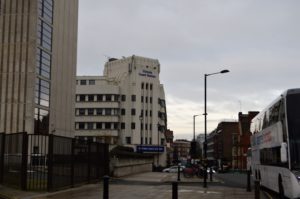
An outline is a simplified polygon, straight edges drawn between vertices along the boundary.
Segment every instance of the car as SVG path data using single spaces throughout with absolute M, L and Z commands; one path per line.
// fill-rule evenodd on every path
M 163 172 L 174 173 L 178 172 L 178 166 L 171 166 L 171 167 L 163 169 Z M 185 167 L 184 166 L 180 166 L 180 172 L 182 172 Z

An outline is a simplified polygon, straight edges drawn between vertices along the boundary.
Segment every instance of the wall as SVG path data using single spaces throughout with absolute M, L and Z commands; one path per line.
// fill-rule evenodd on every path
M 112 172 L 112 176 L 116 177 L 120 177 L 133 174 L 152 171 L 152 165 L 153 159 L 151 158 L 142 158 L 137 159 L 129 158 L 117 158 L 115 157 L 110 159 L 110 171 Z

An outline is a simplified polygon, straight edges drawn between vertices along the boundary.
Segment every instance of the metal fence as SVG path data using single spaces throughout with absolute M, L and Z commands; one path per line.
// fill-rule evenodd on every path
M 20 188 L 24 190 L 44 190 L 51 191 L 75 186 L 81 184 L 98 181 L 109 172 L 109 158 L 108 145 L 106 144 L 85 141 L 72 138 L 64 137 L 53 135 L 39 135 L 23 133 L 10 134 L 0 133 L 0 183 L 13 187 Z

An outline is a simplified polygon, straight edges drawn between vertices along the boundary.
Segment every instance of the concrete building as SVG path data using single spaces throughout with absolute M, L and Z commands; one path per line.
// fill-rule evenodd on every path
M 65 136 L 72 137 L 74 132 L 74 107 L 76 66 L 77 44 L 78 0 L 1 0 L 0 7 L 0 100 L 0 132 L 11 133 L 22 132 L 26 132 L 30 134 L 47 134 L 51 133 Z
M 166 166 L 166 146 L 165 133 L 167 125 L 167 119 L 164 89 L 159 79 L 160 65 L 158 60 L 133 55 L 130 57 L 119 59 L 109 59 L 104 68 L 103 76 L 99 77 L 89 76 L 81 76 L 77 77 L 76 101 L 76 121 L 75 125 L 76 129 L 76 136 L 87 139 L 99 140 L 111 144 L 116 144 L 134 147 L 136 152 L 154 154 L 154 165 Z

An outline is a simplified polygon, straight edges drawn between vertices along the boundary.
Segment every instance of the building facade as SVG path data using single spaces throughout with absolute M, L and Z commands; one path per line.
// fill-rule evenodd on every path
M 178 139 L 176 140 L 175 140 L 173 144 L 174 148 L 177 153 L 178 160 L 182 161 L 180 162 L 186 162 L 189 158 L 190 160 L 190 154 L 191 142 L 187 140 L 183 139 Z
M 11 133 L 22 132 L 26 132 L 30 134 L 47 134 L 51 133 L 65 136 L 72 137 L 74 133 L 74 107 L 76 67 L 77 45 L 78 0 L 1 0 L 0 9 L 0 100 L 0 132 Z
M 85 76 L 81 76 L 77 77 L 76 101 L 76 121 L 75 125 L 76 129 L 76 136 L 86 139 L 102 140 L 110 144 L 116 144 L 134 147 L 136 152 L 153 154 L 154 158 L 154 164 L 157 166 L 165 166 L 166 162 L 166 144 L 165 133 L 167 125 L 167 116 L 164 89 L 159 79 L 160 65 L 158 60 L 133 55 L 130 57 L 119 59 L 109 59 L 104 68 L 103 76 L 99 77 Z

